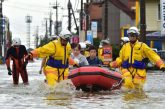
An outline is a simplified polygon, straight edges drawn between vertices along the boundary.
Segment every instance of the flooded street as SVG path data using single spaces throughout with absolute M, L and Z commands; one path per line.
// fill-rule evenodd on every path
M 73 86 L 71 86 L 70 81 L 65 81 L 62 83 L 58 84 L 57 88 L 54 92 L 50 92 L 49 88 L 44 82 L 44 78 L 45 78 L 43 74 L 41 75 L 38 73 L 40 68 L 40 65 L 41 61 L 36 59 L 35 63 L 29 63 L 28 67 L 29 81 L 29 86 L 24 86 L 20 77 L 20 85 L 18 86 L 13 86 L 12 81 L 12 76 L 7 75 L 6 65 L 1 65 L 0 68 L 1 79 L 0 80 L 0 108 L 9 109 L 46 109 L 100 109 L 114 109 L 112 108 L 119 109 L 164 109 L 165 107 L 165 83 L 164 85 L 165 79 L 165 72 L 153 71 L 147 74 L 147 81 L 144 88 L 144 93 L 135 93 L 129 92 L 126 93 L 119 90 L 114 91 L 110 92 L 88 93 L 84 93 L 80 91 L 75 91 Z

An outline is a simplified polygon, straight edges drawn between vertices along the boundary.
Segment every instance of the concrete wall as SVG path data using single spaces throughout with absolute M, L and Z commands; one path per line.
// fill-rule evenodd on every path
M 112 4 L 110 2 L 108 5 L 108 36 L 111 44 L 119 44 L 120 42 L 120 10 Z M 104 27 L 104 22 L 103 24 L 103 29 Z
M 160 0 L 146 0 L 146 23 L 147 27 L 146 30 L 149 31 L 160 31 L 160 20 L 158 20 L 158 5 L 160 2 Z
M 95 19 L 102 19 L 103 15 L 102 17 L 102 6 L 100 5 L 101 6 L 97 5 L 91 5 L 90 4 L 89 9 L 90 20 Z M 103 38 L 103 32 L 102 31 L 97 33 L 97 37 L 101 39 Z
M 108 36 L 110 40 L 110 43 L 113 44 L 119 44 L 120 42 L 121 35 L 120 28 L 123 26 L 125 26 L 129 24 L 132 25 L 134 25 L 134 21 L 131 20 L 129 16 L 124 13 L 124 12 L 120 10 L 111 3 L 109 1 L 108 8 L 109 8 L 108 13 Z M 126 4 L 127 6 L 128 4 L 128 0 L 122 0 L 122 2 Z M 103 6 L 103 20 L 104 18 L 104 4 Z M 103 24 L 103 29 L 104 27 L 104 22 Z M 104 31 L 103 32 L 104 34 Z

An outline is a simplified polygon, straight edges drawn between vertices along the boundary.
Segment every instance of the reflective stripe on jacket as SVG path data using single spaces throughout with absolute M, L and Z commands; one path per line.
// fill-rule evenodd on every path
M 122 65 L 122 63 L 128 60 L 128 63 L 132 65 L 133 64 L 137 61 L 139 62 L 143 62 L 141 61 L 145 58 L 149 58 L 149 60 L 153 62 L 160 68 L 161 68 L 165 65 L 164 64 L 160 57 L 149 47 L 144 43 L 136 41 L 134 45 L 130 45 L 132 44 L 129 42 L 123 45 L 123 46 L 120 51 L 119 57 L 115 60 L 117 61 L 112 62 L 110 65 L 113 67 L 118 67 Z
M 63 66 L 61 66 L 62 67 L 58 66 L 58 67 L 53 65 L 53 63 L 52 63 L 52 67 L 59 68 L 59 67 L 61 68 L 65 68 L 64 66 L 69 66 L 68 65 L 68 61 L 71 53 L 71 48 L 69 42 L 66 46 L 62 46 L 61 43 L 60 39 L 52 41 L 47 44 L 32 51 L 31 52 L 33 55 L 33 57 L 39 57 L 41 58 L 51 56 L 52 58 L 51 60 L 56 60 L 53 62 L 58 62 L 57 61 L 61 63 L 61 65 L 65 65 Z M 52 62 L 54 61 L 50 61 Z M 49 59 L 48 60 L 49 62 Z

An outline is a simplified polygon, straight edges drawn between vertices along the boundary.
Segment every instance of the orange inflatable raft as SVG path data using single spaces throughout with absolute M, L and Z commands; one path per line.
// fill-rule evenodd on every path
M 122 78 L 120 73 L 118 72 L 109 70 L 104 68 L 92 66 L 86 66 L 84 67 L 77 68 L 75 69 L 70 71 L 68 78 L 71 79 L 72 82 L 76 88 L 78 90 L 82 89 L 82 91 L 87 91 L 85 92 L 93 91 L 110 90 L 120 89 L 122 81 Z

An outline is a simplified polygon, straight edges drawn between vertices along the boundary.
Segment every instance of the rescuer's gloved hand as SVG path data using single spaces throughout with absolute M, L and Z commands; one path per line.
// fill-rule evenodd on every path
M 24 67 L 25 69 L 28 63 L 28 61 L 25 57 L 25 61 L 23 65 L 24 65 Z
M 81 67 L 79 65 L 75 64 L 74 63 L 73 67 L 78 67 L 76 68 Z
M 42 74 L 42 69 L 40 69 L 39 74 Z
M 29 53 L 28 54 L 25 58 L 25 60 L 33 60 L 33 54 L 31 52 Z
M 10 67 L 7 68 L 8 72 L 8 75 L 12 75 L 12 71 Z
M 75 65 L 74 63 L 73 67 L 79 67 L 79 61 L 76 57 L 74 60 Z
M 111 64 L 110 62 L 107 66 L 109 69 L 114 71 L 114 69 Z

